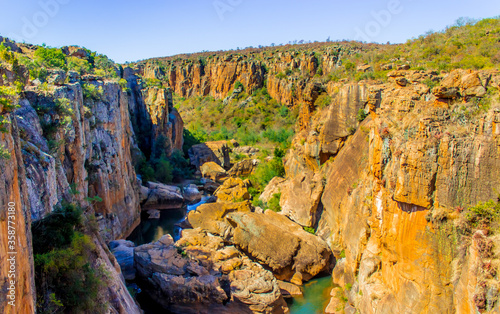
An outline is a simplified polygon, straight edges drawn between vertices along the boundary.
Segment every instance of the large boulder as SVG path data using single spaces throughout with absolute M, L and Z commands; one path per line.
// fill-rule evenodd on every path
M 477 71 L 457 69 L 451 72 L 443 78 L 439 87 L 443 87 L 449 90 L 455 89 L 463 97 L 471 97 L 475 96 L 480 97 L 484 96 L 486 93 L 486 89 L 483 85 Z
M 234 228 L 232 240 L 236 245 L 251 256 L 269 267 L 278 279 L 289 281 L 299 285 L 309 280 L 321 272 L 328 270 L 330 266 L 331 252 L 327 244 L 320 238 L 305 231 L 302 227 L 291 221 L 287 217 L 268 210 L 264 214 L 235 212 L 227 215 L 227 219 Z
M 219 165 L 228 170 L 230 166 L 230 159 L 229 155 L 230 149 L 226 141 L 216 141 L 214 142 L 207 142 L 200 144 L 195 145 L 190 148 L 188 152 L 191 163 L 199 169 L 202 165 L 208 162 L 214 162 Z
M 225 246 L 222 238 L 208 234 L 200 229 L 189 229 L 183 231 L 181 239 L 175 244 L 169 235 L 164 236 L 158 242 L 137 247 L 135 251 L 135 259 L 139 277 L 148 294 L 167 310 L 174 313 L 288 313 L 288 309 L 281 295 L 278 283 L 271 273 L 242 254 L 234 246 Z
M 220 182 L 227 178 L 227 174 L 226 170 L 221 167 L 221 166 L 214 162 L 205 162 L 200 168 L 201 173 L 203 178 L 205 178 L 209 179 L 213 181 Z
M 221 237 L 215 236 L 198 228 L 183 231 L 181 239 L 175 243 L 178 247 L 182 247 L 184 251 L 189 257 L 199 261 L 204 267 L 217 270 L 221 272 L 223 277 L 229 281 L 230 300 L 226 305 L 226 309 L 231 313 L 290 313 L 282 296 L 279 283 L 270 271 L 266 270 L 259 264 L 253 261 L 233 246 L 225 246 L 224 241 Z
M 237 202 L 251 199 L 248 190 L 249 185 L 250 187 L 250 183 L 248 180 L 244 180 L 237 178 L 229 178 L 215 191 L 214 195 L 218 198 L 218 201 L 229 202 Z
M 228 297 L 221 285 L 219 276 L 210 273 L 210 271 L 200 265 L 197 261 L 189 259 L 178 249 L 174 245 L 174 241 L 170 235 L 165 235 L 157 242 L 143 245 L 136 248 L 134 253 L 134 258 L 137 269 L 137 275 L 141 281 L 146 292 L 156 301 L 166 309 L 179 313 L 199 313 L 200 309 L 206 308 L 215 310 L 218 308 L 223 308 L 223 304 L 228 298 Z
M 285 185 L 286 181 L 284 178 L 278 177 L 274 177 L 267 185 L 262 193 L 259 198 L 263 203 L 268 203 L 271 198 L 276 194 L 282 193 L 281 192 L 281 188 Z
M 175 209 L 181 208 L 184 204 L 184 199 L 182 194 L 180 188 L 159 183 L 148 182 L 147 185 L 148 190 L 147 193 L 147 198 L 141 205 L 143 210 L 147 210 L 154 209 L 158 210 Z M 142 195 L 146 193 L 146 191 L 142 191 Z
M 136 275 L 136 271 L 134 265 L 134 249 L 135 245 L 133 242 L 124 240 L 117 240 L 109 242 L 109 247 L 111 252 L 115 257 L 121 269 L 123 275 L 126 280 L 134 280 Z
M 200 228 L 211 233 L 219 235 L 225 238 L 230 234 L 231 226 L 225 218 L 229 213 L 236 212 L 251 212 L 251 204 L 247 200 L 246 202 L 234 203 L 221 203 L 221 202 L 205 204 L 200 205 L 197 209 L 188 213 L 187 219 L 193 228 Z
M 280 204 L 283 213 L 291 219 L 303 226 L 315 228 L 319 219 L 319 215 L 321 214 L 321 208 L 319 207 L 324 188 L 323 180 L 323 176 L 321 172 L 314 172 L 306 168 L 301 168 L 301 171 L 297 171 L 296 173 L 289 172 L 290 175 L 286 182 L 280 186 L 281 195 Z
M 233 167 L 228 171 L 228 175 L 234 177 L 247 176 L 253 173 L 260 162 L 258 159 L 246 159 L 240 161 L 233 165 Z
M 197 203 L 201 201 L 202 195 L 198 189 L 197 185 L 191 184 L 189 185 L 184 187 L 183 190 L 184 199 L 189 203 L 192 204 Z

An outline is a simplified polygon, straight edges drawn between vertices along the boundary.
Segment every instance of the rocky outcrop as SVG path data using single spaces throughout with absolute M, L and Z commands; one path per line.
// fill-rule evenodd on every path
M 282 215 L 267 210 L 265 214 L 249 213 L 231 213 L 226 217 L 234 228 L 232 240 L 237 246 L 254 258 L 271 268 L 276 277 L 281 280 L 286 280 L 296 284 L 301 285 L 303 281 L 307 281 L 323 271 L 328 271 L 331 259 L 331 253 L 327 244 L 317 237 L 305 231 L 301 227 Z M 274 236 L 279 234 L 279 237 Z
M 182 239 L 175 244 L 170 236 L 164 236 L 157 243 L 143 245 L 135 249 L 135 259 L 139 276 L 148 282 L 146 286 L 151 296 L 165 308 L 175 313 L 198 313 L 202 311 L 229 313 L 289 313 L 286 305 L 282 298 L 276 281 L 270 272 L 266 271 L 259 265 L 240 255 L 238 251 L 229 247 L 224 247 L 222 238 L 210 236 L 200 230 L 184 230 Z
M 97 256 L 93 259 L 89 261 L 90 267 L 101 268 L 106 275 L 101 279 L 105 284 L 105 288 L 99 291 L 99 298 L 107 303 L 107 311 L 111 313 L 117 313 L 138 314 L 143 313 L 136 303 L 134 299 L 130 294 L 128 290 L 118 262 L 108 249 L 101 239 L 99 235 L 93 235 L 93 239 L 97 252 Z
M 234 164 L 228 172 L 228 175 L 234 177 L 248 176 L 252 174 L 253 173 L 260 162 L 258 159 L 246 159 L 238 162 Z
M 213 193 L 218 199 L 218 201 L 225 202 L 238 202 L 250 199 L 250 195 L 248 191 L 248 188 L 251 184 L 248 179 L 244 180 L 237 178 L 229 178 Z
M 496 198 L 494 187 L 499 185 L 498 160 L 498 92 L 491 89 L 500 76 L 494 71 L 455 71 L 441 76 L 432 71 L 400 70 L 389 73 L 389 83 L 373 85 L 363 83 L 335 88 L 335 83 L 327 88 L 334 100 L 330 106 L 317 111 L 293 141 L 292 149 L 285 157 L 288 191 L 305 189 L 300 195 L 319 195 L 319 210 L 308 212 L 303 205 L 284 210 L 289 217 L 298 221 L 316 211 L 318 219 L 317 234 L 326 240 L 338 259 L 333 274 L 334 282 L 341 287 L 350 286 L 343 293 L 348 299 L 345 312 L 357 310 L 364 313 L 409 311 L 423 313 L 454 311 L 498 310 L 496 298 L 490 291 L 494 285 L 491 281 L 476 278 L 471 272 L 471 265 L 481 259 L 476 252 L 478 243 L 493 243 L 493 239 L 475 234 L 471 244 L 458 244 L 449 239 L 458 239 L 459 235 L 453 231 L 460 226 L 460 211 L 479 202 Z M 297 196 L 282 189 L 281 203 L 297 202 Z M 360 126 L 354 117 L 360 108 L 371 114 Z M 489 103 L 482 111 L 475 111 L 478 103 Z M 313 182 L 322 182 L 323 192 L 314 193 L 318 186 Z M 439 84 L 432 90 L 426 85 L 425 81 Z M 483 265 L 490 265 L 492 256 L 485 260 L 483 255 Z M 299 186 L 301 176 L 309 184 Z M 336 312 L 340 303 L 331 302 Z M 309 213 L 302 217 L 298 213 Z
M 24 125 L 29 124 L 24 131 L 24 161 L 27 172 L 27 178 L 33 219 L 40 219 L 52 211 L 53 205 L 62 199 L 69 201 L 78 201 L 85 205 L 89 204 L 88 198 L 99 196 L 102 202 L 91 202 L 95 212 L 100 216 L 99 223 L 106 239 L 114 239 L 128 235 L 139 222 L 139 201 L 137 197 L 139 187 L 137 183 L 135 171 L 133 167 L 130 147 L 134 147 L 128 109 L 128 96 L 122 91 L 117 83 L 106 81 L 95 80 L 85 83 L 103 91 L 99 98 L 83 98 L 82 83 L 77 83 L 54 87 L 50 94 L 39 93 L 35 88 L 29 87 L 25 99 L 21 100 L 22 106 L 16 113 L 17 120 Z M 60 112 L 52 108 L 54 103 L 63 103 L 67 108 L 66 118 L 62 117 Z M 56 128 L 50 135 L 48 126 L 60 124 L 63 118 L 72 121 L 65 127 Z M 33 107 L 42 112 L 47 112 L 37 120 Z
M 173 63 L 168 63 L 168 70 L 164 71 L 152 64 L 148 63 L 144 68 L 143 73 L 146 78 L 152 78 L 165 80 L 175 93 L 184 97 L 199 95 L 205 96 L 210 95 L 217 98 L 225 98 L 233 88 L 236 82 L 240 82 L 245 86 L 247 90 L 252 91 L 260 87 L 264 80 L 264 71 L 259 62 L 253 61 L 245 61 L 239 56 L 228 55 L 224 57 L 217 57 L 206 62 L 200 59 L 196 62 L 184 62 L 178 65 Z
M 135 136 L 140 139 L 137 144 L 140 149 L 147 157 L 154 153 L 158 159 L 162 153 L 169 157 L 174 150 L 182 150 L 183 142 L 183 121 L 178 112 L 173 105 L 171 90 L 154 86 L 143 88 L 141 80 L 133 69 L 125 67 L 123 75 L 127 82 L 127 94 L 130 95 L 128 108 L 130 113 L 130 118 Z
M 206 162 L 200 167 L 201 175 L 202 173 L 202 178 L 207 179 L 209 179 L 213 181 L 218 182 L 224 181 L 227 177 L 228 176 L 226 170 L 216 163 L 214 162 Z
M 141 203 L 142 210 L 149 210 L 153 209 L 158 210 L 177 209 L 181 208 L 184 204 L 184 198 L 180 188 L 176 186 L 170 186 L 165 184 L 150 182 L 148 182 L 147 193 L 146 191 L 142 192 L 147 195 L 147 197 L 144 202 Z
M 281 295 L 279 284 L 272 274 L 257 263 L 252 261 L 233 246 L 223 245 L 223 240 L 219 237 L 207 233 L 199 229 L 192 229 L 190 230 L 184 230 L 182 237 L 176 244 L 184 248 L 187 255 L 197 259 L 204 265 L 211 265 L 212 269 L 218 269 L 222 274 L 226 275 L 230 283 L 230 303 L 225 306 L 234 313 L 290 313 Z
M 36 304 L 31 233 L 31 219 L 28 189 L 23 161 L 18 128 L 16 121 L 11 114 L 3 112 L 2 114 L 9 122 L 7 132 L 0 134 L 0 149 L 2 153 L 0 159 L 0 229 L 3 240 L 0 245 L 0 279 L 2 287 L 2 294 L 0 298 L 0 303 L 3 313 L 34 313 Z M 8 252 L 17 252 L 12 255 Z
M 230 159 L 229 155 L 230 149 L 226 141 L 217 141 L 215 142 L 206 142 L 202 144 L 193 145 L 189 150 L 189 157 L 192 165 L 193 165 L 199 169 L 206 163 L 213 162 L 227 170 L 230 168 Z
M 149 295 L 167 309 L 171 309 L 175 312 L 179 312 L 181 308 L 183 313 L 197 313 L 202 308 L 208 308 L 214 310 L 219 308 L 223 308 L 223 303 L 228 298 L 224 290 L 218 277 L 212 274 L 205 268 L 199 265 L 197 261 L 191 260 L 181 255 L 178 251 L 171 236 L 165 235 L 157 242 L 140 246 L 134 249 L 134 258 L 137 269 L 137 274 L 144 282 Z

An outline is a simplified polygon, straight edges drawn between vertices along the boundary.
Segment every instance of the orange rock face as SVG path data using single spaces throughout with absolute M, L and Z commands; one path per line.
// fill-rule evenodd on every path
M 405 77 L 408 83 L 404 87 L 391 80 L 387 83 L 374 86 L 364 83 L 332 86 L 327 88 L 332 98 L 332 104 L 311 114 L 303 128 L 296 136 L 285 161 L 287 175 L 281 200 L 284 211 L 290 218 L 304 225 L 303 217 L 314 220 L 314 214 L 319 216 L 317 234 L 327 241 L 338 259 L 333 274 L 334 282 L 344 288 L 350 308 L 354 307 L 362 313 L 445 313 L 478 311 L 479 306 L 499 311 L 491 292 L 495 283 L 484 279 L 484 271 L 478 271 L 478 267 L 493 267 L 492 257 L 486 258 L 477 250 L 484 249 L 484 243 L 495 243 L 494 236 L 475 233 L 465 253 L 460 253 L 453 227 L 459 222 L 456 208 L 466 207 L 495 198 L 500 181 L 500 140 L 497 128 L 499 101 L 494 99 L 489 110 L 463 120 L 457 113 L 461 106 L 474 106 L 467 100 L 488 87 L 485 82 L 494 82 L 499 78 L 496 72 L 456 71 L 444 76 L 438 88 L 456 88 L 456 99 L 446 99 L 446 106 L 433 106 L 437 99 L 421 81 L 434 74 L 398 70 L 398 77 Z M 317 188 L 312 178 L 319 174 L 324 187 L 316 211 L 302 204 Z M 363 123 L 358 123 L 355 118 L 360 107 L 370 113 Z
M 0 143 L 10 154 L 10 159 L 0 159 L 0 215 L 0 276 L 3 289 L 0 298 L 0 305 L 3 313 L 34 313 L 36 301 L 34 282 L 33 257 L 31 245 L 31 216 L 29 208 L 27 187 L 26 183 L 17 125 L 14 119 L 8 132 L 0 135 Z M 9 242 L 9 230 L 15 232 L 14 247 Z M 7 297 L 12 290 L 14 297 Z M 11 255 L 7 252 L 17 252 Z M 11 215 L 14 219 L 7 218 Z M 13 257 L 15 262 L 10 261 Z M 8 119 L 12 118 L 7 114 Z M 9 221 L 14 223 L 9 225 Z

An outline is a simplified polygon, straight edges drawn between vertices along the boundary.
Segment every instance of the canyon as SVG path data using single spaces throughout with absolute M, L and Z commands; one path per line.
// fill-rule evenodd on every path
M 402 55 L 370 65 L 360 62 L 352 71 L 354 77 L 327 78 L 327 73 L 346 71 L 346 65 L 358 55 L 383 53 L 384 45 L 352 43 L 327 43 L 320 45 L 258 49 L 153 59 L 110 68 L 113 75 L 82 74 L 71 70 L 49 69 L 44 83 L 30 76 L 29 66 L 6 62 L 0 63 L 0 85 L 8 87 L 22 82 L 23 88 L 12 100 L 18 108 L 0 105 L 2 116 L 0 142 L 4 158 L 0 158 L 0 233 L 7 234 L 10 203 L 15 203 L 17 254 L 16 308 L 9 307 L 6 295 L 9 273 L 7 241 L 0 244 L 1 307 L 8 313 L 32 313 L 45 310 L 37 299 L 32 225 L 45 221 L 62 202 L 79 204 L 83 211 L 85 232 L 93 242 L 90 267 L 104 269 L 99 297 L 109 313 L 141 313 L 140 306 L 129 292 L 125 280 L 134 280 L 160 306 L 175 313 L 290 313 L 284 297 L 295 296 L 300 286 L 322 275 L 331 276 L 334 286 L 326 313 L 500 313 L 498 270 L 500 259 L 496 205 L 500 183 L 500 72 L 497 68 L 440 70 L 424 69 Z M 175 186 L 143 179 L 144 160 L 172 156 L 185 148 L 185 125 L 182 115 L 187 109 L 176 106 L 175 97 L 223 99 L 226 107 L 247 105 L 252 100 L 231 98 L 239 88 L 250 98 L 264 88 L 273 100 L 297 114 L 295 134 L 280 159 L 285 175 L 271 179 L 262 189 L 258 205 L 252 176 L 260 166 L 277 160 L 279 154 L 257 159 L 258 151 L 265 148 L 240 147 L 236 140 L 212 141 L 190 146 L 188 155 L 197 180 Z M 202 190 L 212 197 L 187 214 L 179 240 L 166 235 L 151 243 L 136 245 L 125 240 L 140 223 L 146 211 L 167 213 L 172 209 L 200 202 Z M 32 58 L 38 47 L 6 40 L 11 52 Z M 80 47 L 65 47 L 64 56 L 87 60 L 90 54 Z M 380 78 L 362 76 L 377 67 Z M 268 209 L 277 196 L 280 210 Z M 236 161 L 235 152 L 245 157 Z

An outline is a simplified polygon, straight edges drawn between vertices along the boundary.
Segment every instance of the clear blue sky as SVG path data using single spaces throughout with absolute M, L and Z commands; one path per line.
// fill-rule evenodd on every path
M 438 0 L 356 0 L 352 1 L 338 0 L 147 0 L 138 1 L 122 0 L 0 0 L 0 35 L 35 44 L 45 43 L 50 46 L 79 45 L 107 55 L 117 62 L 134 61 L 147 58 L 208 50 L 224 50 L 242 47 L 286 43 L 292 40 L 313 40 L 324 41 L 329 36 L 333 39 L 357 39 L 384 43 L 388 41 L 395 43 L 402 42 L 431 30 L 442 30 L 460 17 L 482 18 L 500 15 L 500 2 L 496 0 Z

